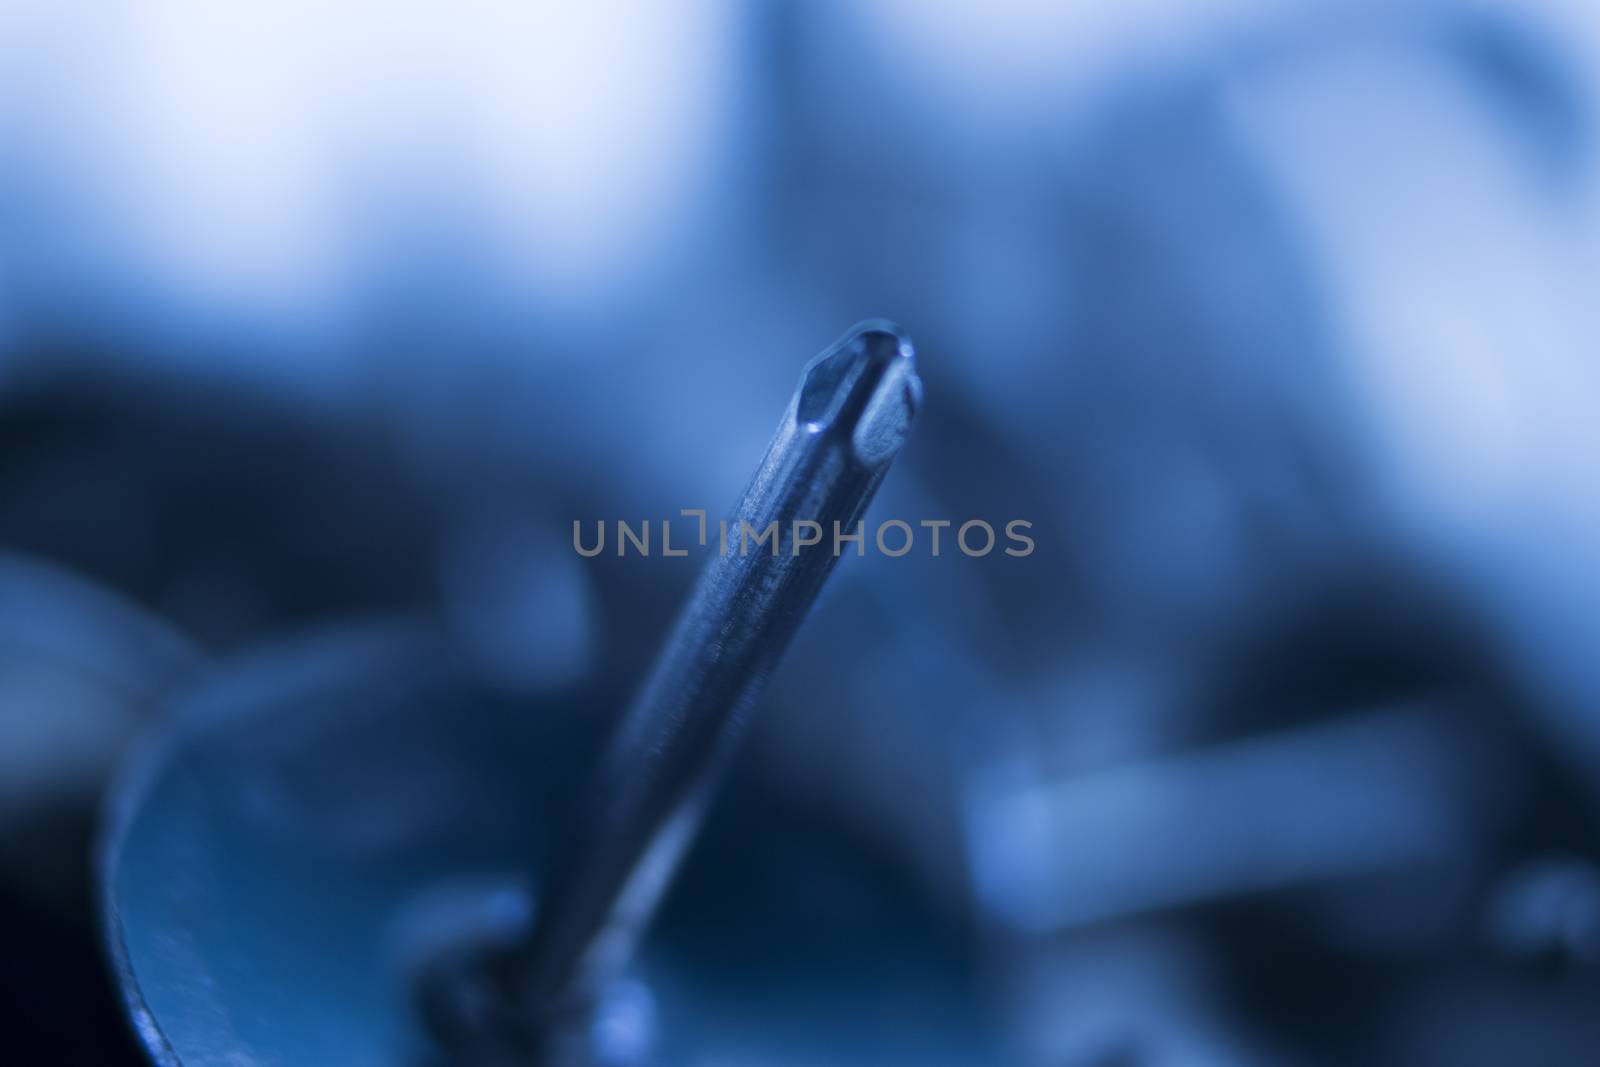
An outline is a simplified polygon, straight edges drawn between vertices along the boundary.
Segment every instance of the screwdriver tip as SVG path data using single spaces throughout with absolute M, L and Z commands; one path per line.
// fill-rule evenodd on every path
M 921 383 L 916 371 L 914 345 L 898 326 L 885 320 L 869 320 L 856 325 L 835 344 L 806 365 L 796 399 L 796 419 L 809 432 L 847 434 L 858 462 L 870 467 L 886 462 L 898 451 L 907 436 L 921 402 Z

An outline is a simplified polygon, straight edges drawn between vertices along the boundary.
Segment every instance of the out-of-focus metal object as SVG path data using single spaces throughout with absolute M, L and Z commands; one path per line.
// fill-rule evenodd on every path
M 200 666 L 202 655 L 184 635 L 149 613 L 65 569 L 28 556 L 0 552 L 0 879 L 16 880 L 37 894 L 39 901 L 59 908 L 82 893 L 76 883 L 85 869 L 84 844 L 102 788 L 126 742 L 142 725 L 166 689 Z
M 67 568 L 31 556 L 0 551 L 0 946 L 0 989 L 5 990 L 5 1059 L 9 1062 L 68 1062 L 119 1066 L 137 1058 L 103 969 L 93 917 L 90 845 L 102 791 L 132 735 L 147 725 L 165 693 L 195 672 L 205 659 L 187 637 L 158 617 Z
M 452 898 L 475 918 L 522 884 L 516 862 L 538 863 L 567 760 L 573 758 L 589 692 L 517 710 L 473 697 L 451 669 L 447 642 L 426 623 L 397 620 L 362 623 L 272 645 L 229 661 L 175 700 L 168 723 L 130 763 L 110 800 L 102 866 L 108 938 L 128 1009 L 150 1055 L 164 1067 L 232 1063 L 390 1065 L 422 1057 L 421 1042 L 408 1043 L 406 955 L 439 924 L 437 901 Z
M 980 903 L 990 917 L 1012 929 L 1040 935 L 1206 901 L 1440 863 L 1472 850 L 1495 808 L 1516 785 L 1507 763 L 1447 708 L 1425 707 L 1345 715 L 1328 722 L 1055 781 L 990 768 L 968 791 L 968 841 Z

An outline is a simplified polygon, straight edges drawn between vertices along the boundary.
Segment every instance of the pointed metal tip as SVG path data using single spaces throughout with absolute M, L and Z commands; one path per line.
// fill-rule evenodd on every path
M 840 340 L 839 345 L 858 343 L 872 353 L 873 358 L 888 360 L 898 358 L 914 362 L 915 356 L 914 346 L 909 336 L 895 323 L 889 320 L 876 318 L 862 321 L 849 329 Z
M 858 461 L 870 467 L 889 460 L 903 444 L 921 402 L 922 389 L 915 365 L 915 349 L 907 334 L 887 320 L 869 320 L 854 327 L 808 365 L 802 377 L 796 400 L 796 420 L 809 432 L 818 434 L 830 432 L 847 436 Z

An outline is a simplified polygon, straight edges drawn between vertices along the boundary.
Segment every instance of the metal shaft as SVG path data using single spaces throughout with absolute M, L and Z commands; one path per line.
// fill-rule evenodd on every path
M 857 550 L 859 542 L 838 542 L 834 533 L 851 535 L 909 430 L 922 395 L 911 344 L 892 324 L 862 323 L 808 364 L 765 457 L 727 523 L 726 548 L 714 534 L 712 555 L 649 677 L 614 737 L 570 843 L 541 894 L 534 936 L 513 964 L 519 996 L 538 1011 L 580 1003 L 625 965 L 692 839 L 761 685 L 787 647 L 842 552 Z

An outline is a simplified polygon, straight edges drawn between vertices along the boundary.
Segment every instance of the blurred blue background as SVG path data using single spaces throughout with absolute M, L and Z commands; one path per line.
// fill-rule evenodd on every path
M 725 509 L 753 469 L 804 361 L 859 318 L 893 317 L 917 340 L 927 408 L 872 515 L 1033 522 L 1034 555 L 848 560 L 769 691 L 739 772 L 883 866 L 898 903 L 950 939 L 990 1041 L 983 1062 L 1049 1065 L 1587 1064 L 1600 1046 L 1600 243 L 1600 13 L 1583 0 L 995 2 L 977 5 L 704 0 L 618 6 L 142 2 L 87 5 L 11 0 L 0 7 L 0 1048 L 7 1063 L 135 1063 L 95 941 L 88 855 L 97 806 L 126 746 L 194 687 L 300 635 L 397 616 L 423 626 L 464 687 L 527 708 L 593 680 L 637 681 L 694 572 L 679 560 L 575 556 L 571 522 Z M 739 875 L 712 850 L 689 865 L 685 894 Z M 741 1045 L 734 1063 L 791 1063 Z

